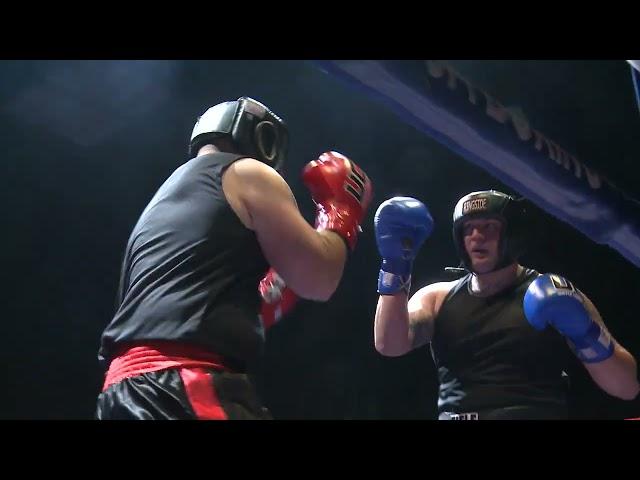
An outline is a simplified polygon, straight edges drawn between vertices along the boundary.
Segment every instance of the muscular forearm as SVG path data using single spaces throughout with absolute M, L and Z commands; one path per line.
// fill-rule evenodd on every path
M 402 290 L 394 295 L 380 295 L 376 311 L 374 327 L 374 335 L 375 347 L 378 352 L 386 356 L 398 356 L 406 354 L 411 348 L 411 343 L 409 337 L 409 316 L 407 306 L 407 295 Z
M 318 301 L 327 301 L 333 294 L 337 288 L 341 279 L 347 257 L 347 251 L 344 240 L 337 234 L 331 231 L 311 232 L 307 248 L 302 249 L 295 262 L 290 262 L 282 266 L 279 272 L 291 289 L 302 298 Z M 310 276 L 309 272 L 314 272 Z
M 333 294 L 337 288 L 341 279 L 347 258 L 347 248 L 344 239 L 336 233 L 332 231 L 319 231 L 318 233 L 320 248 L 319 253 L 315 259 L 317 263 L 313 271 L 318 272 L 318 277 L 314 280 L 317 284 L 316 289 L 316 299 L 323 301 L 327 301 Z
M 582 362 L 598 386 L 611 395 L 626 400 L 631 400 L 638 395 L 639 390 L 636 361 L 630 353 L 615 341 L 608 331 L 598 310 L 588 297 L 577 289 L 566 279 L 558 275 L 545 274 L 534 280 L 528 288 L 523 303 L 525 315 L 533 327 L 540 330 L 551 324 L 563 335 L 567 338 L 570 347 L 574 353 Z
M 378 208 L 374 217 L 376 241 L 382 261 L 379 273 L 377 290 L 380 295 L 376 312 L 374 331 L 375 337 L 375 346 L 378 352 L 387 356 L 400 356 L 413 349 L 414 327 L 420 315 L 410 314 L 408 296 L 410 290 L 413 261 L 425 239 L 429 236 L 433 228 L 433 218 L 425 205 L 415 198 L 398 196 L 384 201 Z M 417 302 L 415 294 L 411 301 Z
M 624 400 L 631 400 L 635 398 L 640 391 L 640 387 L 638 383 L 636 361 L 628 351 L 618 344 L 616 344 L 613 355 L 604 361 L 596 363 L 584 363 L 585 367 L 594 381 L 605 391 L 609 394 Z

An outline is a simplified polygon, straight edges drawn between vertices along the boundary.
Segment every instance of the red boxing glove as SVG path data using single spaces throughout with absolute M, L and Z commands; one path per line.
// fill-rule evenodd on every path
M 303 171 L 302 178 L 304 183 L 310 191 L 317 208 L 316 226 L 317 230 L 331 230 L 343 237 L 352 251 L 355 247 L 357 238 L 360 229 L 360 225 L 372 198 L 372 184 L 365 172 L 353 162 L 343 155 L 333 151 L 323 153 L 317 160 L 309 162 Z
M 269 328 L 274 324 L 290 311 L 291 311 L 297 302 L 298 296 L 287 286 L 282 278 L 277 274 L 273 268 L 270 268 L 266 275 L 261 281 L 258 289 L 262 300 L 260 312 L 260 317 L 266 332 Z

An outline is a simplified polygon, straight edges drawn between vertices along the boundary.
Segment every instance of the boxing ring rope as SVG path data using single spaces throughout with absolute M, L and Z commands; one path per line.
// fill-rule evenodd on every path
M 405 121 L 427 134 L 464 158 L 482 168 L 553 216 L 571 225 L 596 243 L 610 246 L 635 265 L 640 267 L 640 203 L 626 194 L 605 177 L 586 165 L 573 154 L 533 127 L 521 109 L 507 108 L 497 99 L 471 84 L 445 62 L 432 60 L 420 61 L 324 60 L 312 62 L 319 68 L 387 106 Z M 629 61 L 640 107 L 640 92 L 639 61 Z
M 640 111 L 640 60 L 626 60 L 631 66 L 631 73 L 638 106 Z

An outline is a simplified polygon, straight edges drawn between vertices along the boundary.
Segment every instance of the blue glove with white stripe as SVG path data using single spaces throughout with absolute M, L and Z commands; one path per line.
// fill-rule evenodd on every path
M 378 281 L 378 293 L 385 295 L 392 295 L 400 291 L 410 292 L 411 276 L 413 262 L 421 246 L 433 230 L 433 220 L 429 211 L 425 205 L 417 199 L 409 197 L 394 197 L 382 203 L 379 207 L 374 218 L 374 224 L 377 244 L 379 252 L 383 259 Z
M 525 315 L 530 324 L 537 330 L 543 330 L 550 324 L 569 340 L 576 355 L 583 363 L 596 363 L 605 360 L 613 355 L 614 349 L 614 343 L 608 331 L 598 323 L 592 319 L 584 304 L 583 296 L 569 281 L 559 275 L 551 274 L 546 274 L 540 276 L 530 284 L 524 297 L 523 306 Z

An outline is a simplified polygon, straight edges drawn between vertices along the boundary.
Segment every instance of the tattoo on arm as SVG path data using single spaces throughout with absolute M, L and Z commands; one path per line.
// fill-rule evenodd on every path
M 429 322 L 423 322 L 410 320 L 409 326 L 411 330 L 412 336 L 412 349 L 418 348 L 426 344 L 430 341 L 431 331 Z

